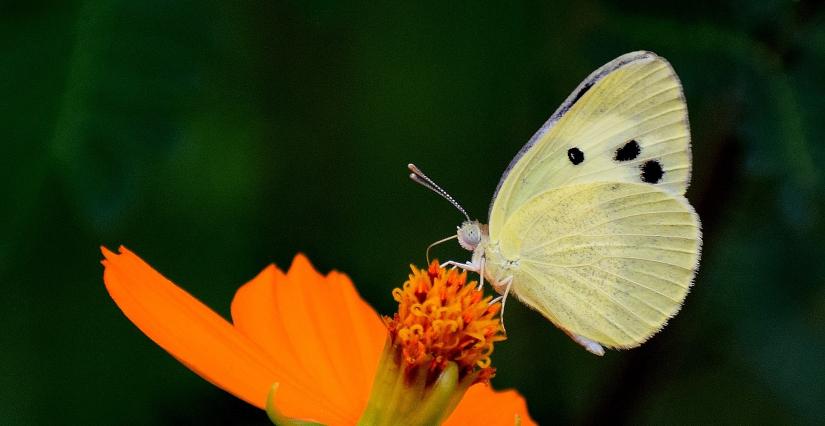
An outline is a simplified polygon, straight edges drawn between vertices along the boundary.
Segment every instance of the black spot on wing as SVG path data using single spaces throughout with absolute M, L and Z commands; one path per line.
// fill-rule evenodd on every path
M 656 160 L 650 160 L 641 165 L 641 178 L 643 182 L 654 184 L 658 183 L 662 179 L 664 172 L 660 162 Z
M 573 147 L 568 150 L 567 154 L 569 159 L 573 165 L 578 165 L 584 161 L 584 154 L 579 148 Z
M 628 161 L 637 158 L 641 151 L 639 144 L 635 140 L 631 140 L 624 145 L 616 150 L 614 158 L 615 161 Z
M 589 91 L 592 86 L 597 82 L 595 80 L 587 83 L 578 91 L 570 104 L 570 108 L 588 91 Z

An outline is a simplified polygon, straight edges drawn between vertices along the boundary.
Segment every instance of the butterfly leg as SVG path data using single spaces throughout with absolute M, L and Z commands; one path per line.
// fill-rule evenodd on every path
M 513 280 L 513 276 L 509 276 L 501 281 L 496 286 L 496 288 L 504 287 L 504 292 L 502 295 L 495 298 L 491 300 L 489 304 L 491 305 L 500 301 L 501 305 L 500 317 L 502 329 L 506 335 L 506 329 L 504 325 L 504 310 L 506 301 L 512 285 Z
M 445 268 L 448 266 L 455 267 L 460 269 L 467 270 L 473 272 L 480 272 L 480 266 L 469 262 L 465 263 L 452 261 L 446 261 L 439 266 Z
M 449 266 L 455 267 L 460 269 L 469 271 L 477 273 L 480 277 L 478 288 L 476 289 L 480 291 L 483 287 L 484 283 L 484 267 L 485 261 L 483 257 L 477 262 L 469 261 L 465 263 L 458 262 L 452 261 L 447 261 L 440 265 L 443 268 Z
M 577 335 L 571 333 L 567 333 L 574 341 L 582 346 L 589 352 L 596 355 L 600 356 L 604 356 L 604 350 L 602 346 L 598 343 L 590 339 Z
M 484 283 L 484 270 L 485 262 L 484 258 L 480 258 L 480 264 L 478 272 L 480 278 L 479 283 L 477 287 L 477 291 L 481 291 L 483 289 Z

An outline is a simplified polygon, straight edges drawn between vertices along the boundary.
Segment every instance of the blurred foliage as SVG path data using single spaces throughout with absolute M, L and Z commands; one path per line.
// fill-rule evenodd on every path
M 390 290 L 405 279 L 408 262 L 423 264 L 426 244 L 451 233 L 461 218 L 446 203 L 407 181 L 405 163 L 417 162 L 482 220 L 499 176 L 512 156 L 585 75 L 622 52 L 650 49 L 670 60 L 683 81 L 690 110 L 696 171 L 689 195 L 704 222 L 705 240 L 701 272 L 683 310 L 664 331 L 640 348 L 596 358 L 586 353 L 538 315 L 515 303 L 508 305 L 509 340 L 497 348 L 495 388 L 518 387 L 541 423 L 819 423 L 825 420 L 825 219 L 822 163 L 825 158 L 825 7 L 817 1 L 582 1 L 509 3 L 345 4 L 329 1 L 179 2 L 175 1 L 0 2 L 0 135 L 4 152 L 0 159 L 0 280 L 4 297 L 0 300 L 0 424 L 266 424 L 266 416 L 196 377 L 148 340 L 120 314 L 102 287 L 99 246 L 124 244 L 225 316 L 234 290 L 271 261 L 286 268 L 295 252 L 305 251 L 320 269 L 349 272 L 365 298 L 382 314 L 392 311 Z M 467 254 L 454 247 L 438 247 L 439 257 L 463 259 Z

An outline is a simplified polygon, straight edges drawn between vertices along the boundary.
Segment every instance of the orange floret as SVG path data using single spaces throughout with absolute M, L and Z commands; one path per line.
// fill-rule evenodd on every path
M 400 350 L 399 361 L 404 363 L 405 371 L 411 378 L 419 367 L 428 368 L 428 377 L 435 378 L 443 371 L 449 361 L 457 362 L 459 369 L 459 380 L 469 374 L 477 374 L 473 382 L 487 382 L 494 376 L 495 370 L 491 365 L 490 357 L 495 343 L 506 339 L 498 317 L 500 303 L 490 304 L 491 296 L 485 297 L 475 281 L 467 282 L 467 272 L 439 267 L 438 261 L 433 261 L 427 270 L 411 266 L 412 272 L 402 287 L 393 290 L 392 296 L 399 303 L 398 312 L 391 317 L 384 317 L 392 342 Z

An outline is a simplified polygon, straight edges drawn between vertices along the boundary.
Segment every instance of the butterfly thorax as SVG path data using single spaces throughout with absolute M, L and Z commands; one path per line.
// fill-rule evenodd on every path
M 472 261 L 475 265 L 483 264 L 483 274 L 497 293 L 503 294 L 507 285 L 506 280 L 511 277 L 515 276 L 519 265 L 519 259 L 515 258 L 511 259 L 505 256 L 502 252 L 498 241 L 491 241 L 488 235 L 484 235 L 483 240 L 474 251 Z

